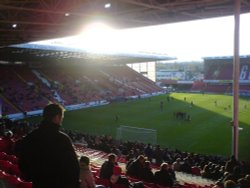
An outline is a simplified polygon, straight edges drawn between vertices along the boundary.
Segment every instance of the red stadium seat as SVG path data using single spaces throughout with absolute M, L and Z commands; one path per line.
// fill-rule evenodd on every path
M 5 160 L 7 156 L 8 155 L 4 152 L 0 152 L 0 160 Z
M 32 188 L 32 182 L 24 182 L 22 180 L 18 186 L 18 188 Z
M 110 187 L 110 181 L 107 179 L 98 178 L 97 180 L 96 178 L 96 184 L 98 185 L 102 185 L 106 187 Z
M 4 171 L 0 170 L 0 187 L 2 187 L 0 188 L 5 187 L 5 175 Z
M 8 186 L 6 187 L 17 188 L 18 186 L 21 182 L 20 178 L 17 177 L 13 175 L 7 174 L 5 178 L 6 181 Z
M 18 163 L 18 158 L 14 155 L 7 155 L 6 158 L 6 160 L 10 161 L 11 163 L 16 164 Z
M 12 164 L 11 162 L 3 160 L 0 160 L 0 170 L 2 170 L 8 173 Z
M 21 177 L 21 172 L 18 166 L 13 164 L 12 164 L 9 169 L 9 173 L 16 176 Z

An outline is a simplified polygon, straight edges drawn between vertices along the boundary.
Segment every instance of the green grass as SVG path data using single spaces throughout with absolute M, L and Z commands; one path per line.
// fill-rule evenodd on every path
M 230 123 L 232 116 L 232 108 L 228 107 L 232 104 L 232 96 L 207 94 L 174 93 L 170 95 L 174 100 L 167 101 L 167 95 L 163 95 L 147 99 L 143 99 L 121 103 L 114 103 L 109 105 L 75 111 L 66 112 L 63 127 L 66 129 L 77 130 L 85 133 L 96 134 L 107 134 L 115 137 L 116 133 L 116 128 L 122 125 L 154 129 L 157 129 L 157 138 L 158 144 L 174 149 L 205 154 L 210 154 L 227 156 L 231 156 L 232 130 Z M 250 161 L 250 99 L 239 99 L 239 124 L 243 129 L 239 134 L 239 159 Z M 172 114 L 176 111 L 180 111 L 187 112 L 192 117 L 190 122 L 178 120 Z M 164 102 L 163 112 L 160 109 L 160 101 Z M 119 115 L 119 120 L 115 121 L 115 114 Z M 194 106 L 190 107 L 190 101 L 193 101 Z M 249 105 L 247 109 L 243 108 L 245 104 Z M 218 102 L 216 107 L 214 103 L 215 99 Z M 186 102 L 184 99 L 186 96 Z

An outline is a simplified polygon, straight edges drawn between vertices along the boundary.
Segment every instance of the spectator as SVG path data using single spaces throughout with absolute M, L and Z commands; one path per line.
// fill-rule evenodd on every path
M 117 166 L 114 166 L 113 171 L 113 173 L 111 177 L 110 178 L 111 185 L 110 187 L 112 188 L 112 185 L 116 184 L 123 185 L 124 188 L 128 188 L 129 186 L 129 182 L 127 178 L 125 176 L 121 175 L 122 171 L 121 167 Z
M 211 188 L 224 188 L 224 184 L 222 182 L 218 181 L 216 183 L 215 181 L 215 185 Z
M 192 172 L 191 166 L 189 161 L 188 158 L 185 158 L 183 164 L 181 164 L 180 169 L 181 172 L 183 172 L 191 174 Z
M 216 165 L 214 169 L 211 173 L 211 179 L 216 180 L 220 179 L 223 175 L 220 171 L 220 167 L 221 169 L 220 165 Z
M 127 175 L 133 177 L 140 179 L 142 179 L 142 175 L 144 170 L 144 166 L 145 158 L 143 155 L 139 155 L 136 160 L 133 161 L 128 165 L 127 170 Z
M 237 186 L 235 182 L 231 180 L 228 180 L 224 182 L 224 188 L 237 188 Z
M 3 151 L 7 153 L 8 154 L 13 154 L 13 152 L 14 142 L 12 138 L 13 138 L 13 134 L 12 131 L 9 130 L 4 133 L 4 137 L 0 140 L 0 151 Z
M 174 181 L 176 180 L 176 175 L 173 169 L 172 165 L 168 165 L 168 168 L 167 169 L 169 174 Z
M 250 174 L 247 174 L 245 177 L 245 178 L 250 184 Z
M 168 163 L 162 163 L 159 171 L 156 171 L 155 174 L 154 179 L 155 177 L 155 183 L 162 186 L 168 187 L 172 187 L 174 183 L 174 179 L 173 179 L 171 174 L 168 171 Z
M 173 167 L 174 171 L 180 171 L 181 163 L 181 159 L 179 158 L 178 157 L 174 163 L 173 162 Z
M 230 159 L 230 160 L 227 161 L 225 167 L 225 171 L 230 172 L 228 173 L 232 173 L 235 166 L 239 165 L 237 160 L 236 159 L 234 155 L 232 155 Z
M 212 175 L 211 174 L 210 169 L 208 165 L 205 165 L 201 173 L 202 177 L 205 178 L 209 178 L 207 179 L 211 178 Z
M 70 139 L 66 134 L 62 133 L 59 129 L 63 120 L 64 115 L 64 111 L 63 107 L 57 104 L 49 104 L 44 108 L 43 113 L 43 120 L 38 128 L 33 131 L 25 137 L 17 142 L 16 147 L 17 156 L 19 157 L 19 167 L 24 176 L 25 179 L 33 182 L 33 188 L 79 188 L 79 175 L 80 169 L 78 160 Z
M 239 188 L 249 188 L 250 186 L 250 182 L 245 178 L 240 178 L 238 181 Z
M 145 156 L 149 159 L 147 160 L 151 161 L 153 154 L 153 150 L 151 144 L 147 144 L 147 146 L 144 150 Z
M 116 159 L 117 159 L 116 155 L 112 153 L 108 155 L 108 161 L 105 161 L 102 165 L 100 171 L 100 178 L 107 179 L 109 180 L 113 173 L 113 169 L 115 165 L 117 165 Z
M 229 173 L 229 174 L 225 176 L 224 181 L 224 182 L 228 180 L 233 180 L 231 181 L 238 182 L 236 181 L 242 177 L 241 173 L 241 169 L 240 166 L 235 166 L 232 173 Z
M 93 175 L 91 171 L 89 166 L 90 160 L 87 156 L 81 156 L 80 161 L 80 178 L 81 182 L 80 184 L 80 188 L 94 188 L 96 187 L 95 182 L 94 176 Z
M 161 164 L 163 160 L 162 159 L 163 155 L 162 150 L 160 147 L 160 145 L 157 145 L 154 151 L 154 156 L 153 157 L 155 158 L 156 162 L 156 164 L 160 165 Z
M 147 182 L 153 182 L 154 180 L 154 175 L 150 166 L 150 161 L 145 161 L 144 168 L 142 175 L 142 180 L 146 181 Z

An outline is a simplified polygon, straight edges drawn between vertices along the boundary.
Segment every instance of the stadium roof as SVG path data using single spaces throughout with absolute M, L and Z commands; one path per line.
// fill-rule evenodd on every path
M 0 5 L 0 46 L 6 46 L 12 44 L 17 44 L 29 42 L 75 35 L 82 28 L 84 24 L 88 23 L 93 20 L 98 19 L 106 20 L 108 23 L 116 28 L 128 28 L 170 23 L 191 20 L 233 15 L 234 9 L 234 1 L 230 0 L 1 0 Z M 250 0 L 241 0 L 241 13 L 250 12 Z
M 29 42 L 71 36 L 78 34 L 85 24 L 87 24 L 94 20 L 103 20 L 115 28 L 129 28 L 170 23 L 191 20 L 232 15 L 234 11 L 234 2 L 230 0 L 162 0 L 69 0 L 30 0 L 24 1 L 10 0 L 1 0 L 0 5 L 0 60 L 12 62 L 28 61 L 41 61 L 46 62 L 50 60 L 66 61 L 70 60 L 91 62 L 128 63 L 164 60 L 173 59 L 165 55 L 149 54 L 140 52 L 111 54 L 111 53 L 94 54 L 86 50 L 53 46 L 46 46 L 38 44 L 28 43 Z M 250 0 L 242 0 L 241 13 L 250 12 Z
M 0 60 L 1 60 L 0 64 L 13 64 L 17 63 L 19 64 L 23 62 L 45 62 L 43 63 L 51 62 L 55 63 L 56 62 L 61 62 L 59 63 L 68 62 L 95 63 L 95 64 L 99 63 L 103 64 L 112 63 L 118 64 L 133 63 L 146 62 L 166 60 L 172 60 L 176 58 L 164 55 L 154 54 L 145 53 L 141 52 L 109 52 L 98 53 L 90 51 L 87 49 L 70 47 L 59 45 L 42 44 L 34 42 L 35 43 L 27 43 L 15 45 L 11 45 L 7 47 L 0 49 Z
M 235 57 L 231 56 L 215 56 L 211 57 L 203 57 L 204 60 L 210 60 L 225 59 L 232 59 Z M 246 59 L 244 58 L 249 59 L 250 57 L 250 55 L 240 55 L 242 56 L 238 56 L 243 59 L 243 58 Z

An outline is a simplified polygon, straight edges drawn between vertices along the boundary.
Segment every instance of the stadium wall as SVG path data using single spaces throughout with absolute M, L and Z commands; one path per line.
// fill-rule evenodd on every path
M 86 103 L 65 106 L 65 109 L 68 111 L 77 110 L 87 108 L 98 106 L 101 106 L 109 104 L 109 102 L 105 100 L 100 100 L 102 101 L 94 101 Z M 23 113 L 19 113 L 7 115 L 7 117 L 14 120 L 23 119 L 27 117 L 35 116 L 39 116 L 42 115 L 43 110 L 41 109 L 42 110 L 29 111 L 31 112 Z
M 208 58 L 204 58 L 204 82 L 207 85 L 205 91 L 208 92 L 218 92 L 223 93 L 232 94 L 233 74 L 233 57 L 210 57 Z M 240 62 L 239 87 L 239 91 L 241 96 L 250 96 L 250 56 L 240 56 Z
M 205 74 L 204 77 L 204 81 L 209 83 L 216 82 L 227 82 L 225 83 L 231 82 L 232 84 L 233 76 L 233 57 L 215 57 L 211 58 L 204 58 L 204 70 Z M 250 56 L 241 56 L 240 59 L 240 83 L 246 83 L 250 84 Z

